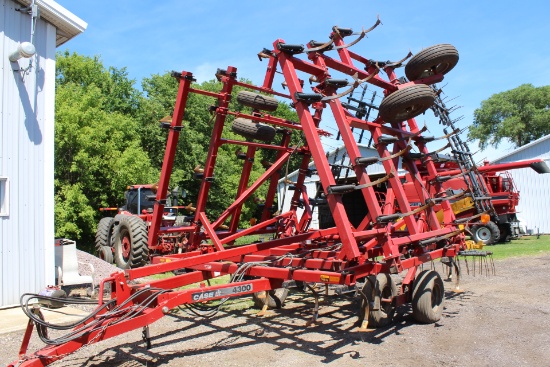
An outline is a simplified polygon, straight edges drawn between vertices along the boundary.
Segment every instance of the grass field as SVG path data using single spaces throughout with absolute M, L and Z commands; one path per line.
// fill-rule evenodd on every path
M 492 251 L 495 259 L 503 259 L 511 257 L 524 256 L 532 256 L 544 253 L 550 253 L 550 235 L 541 235 L 538 239 L 535 234 L 534 236 L 526 236 L 508 243 L 498 244 L 484 247 L 484 250 Z

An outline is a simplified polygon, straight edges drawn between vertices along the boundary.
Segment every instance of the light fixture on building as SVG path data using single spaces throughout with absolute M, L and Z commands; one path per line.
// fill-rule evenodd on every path
M 11 62 L 15 62 L 22 58 L 30 58 L 35 55 L 36 51 L 35 47 L 32 43 L 28 42 L 22 42 L 22 43 L 18 45 L 17 50 L 13 52 L 9 55 L 9 59 Z

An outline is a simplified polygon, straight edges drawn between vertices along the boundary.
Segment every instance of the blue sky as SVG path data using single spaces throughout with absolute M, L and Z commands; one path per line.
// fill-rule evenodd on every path
M 289 43 L 305 44 L 311 40 L 325 41 L 334 25 L 359 31 L 372 25 L 379 14 L 382 24 L 352 49 L 356 52 L 375 60 L 399 60 L 411 50 L 414 54 L 425 47 L 440 43 L 452 43 L 460 52 L 460 61 L 441 84 L 448 98 L 455 98 L 452 104 L 462 106 L 453 116 L 465 115 L 458 125 L 461 129 L 471 124 L 474 110 L 492 94 L 511 89 L 525 83 L 541 86 L 550 84 L 550 49 L 548 38 L 550 34 L 550 3 L 541 0 L 511 1 L 452 1 L 401 1 L 364 0 L 350 1 L 244 1 L 226 2 L 207 0 L 189 2 L 172 0 L 152 1 L 60 0 L 56 1 L 89 24 L 84 33 L 60 47 L 59 51 L 68 50 L 91 56 L 99 55 L 106 66 L 126 67 L 130 77 L 139 85 L 142 78 L 172 70 L 184 70 L 193 72 L 199 81 L 212 79 L 217 68 L 225 68 L 230 65 L 238 68 L 238 74 L 258 84 L 262 83 L 267 61 L 259 62 L 256 55 L 264 47 L 270 48 L 273 42 L 280 38 Z M 476 161 L 486 157 L 495 158 L 510 151 L 509 144 L 503 143 L 498 150 L 489 149 L 476 155 Z M 427 123 L 432 135 L 440 135 L 436 121 L 422 115 L 418 123 Z M 398 76 L 404 75 L 403 69 L 398 69 Z M 471 150 L 476 151 L 478 146 L 471 144 Z M 330 147 L 338 142 L 327 142 Z

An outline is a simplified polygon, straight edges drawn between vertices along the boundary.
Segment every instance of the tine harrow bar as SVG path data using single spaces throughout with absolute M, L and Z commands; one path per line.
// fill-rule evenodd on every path
M 99 305 L 94 313 L 63 338 L 49 339 L 44 330 L 50 325 L 29 314 L 47 347 L 30 355 L 25 354 L 27 337 L 23 344 L 20 360 L 12 365 L 45 366 L 84 346 L 143 327 L 144 337 L 150 345 L 148 325 L 179 306 L 253 294 L 267 302 L 280 289 L 295 283 L 312 290 L 311 283 L 352 287 L 362 284 L 362 327 L 387 325 L 397 306 L 411 302 L 415 318 L 422 322 L 436 322 L 441 316 L 444 293 L 440 276 L 434 270 L 416 271 L 419 267 L 442 257 L 455 258 L 465 247 L 465 236 L 454 215 L 441 180 L 427 145 L 433 139 L 425 138 L 414 118 L 433 106 L 436 96 L 430 85 L 441 81 L 458 61 L 458 54 L 452 45 L 436 45 L 409 59 L 405 72 L 411 81 L 397 76 L 396 71 L 406 59 L 393 63 L 376 62 L 350 50 L 367 32 L 360 32 L 359 39 L 346 43 L 345 38 L 353 35 L 352 30 L 334 27 L 329 44 L 292 45 L 279 38 L 257 56 L 269 61 L 263 84 L 258 86 L 238 81 L 236 67 L 230 66 L 215 73 L 222 86 L 219 92 L 200 90 L 193 85 L 193 73 L 186 71 L 172 73 L 180 85 L 171 121 L 167 124 L 168 136 L 148 240 L 150 246 L 157 244 L 159 236 L 178 231 L 188 237 L 188 249 L 182 253 L 155 257 L 150 265 L 113 274 L 100 285 Z M 191 224 L 181 228 L 162 227 L 162 216 L 180 133 L 185 134 L 184 120 L 188 98 L 192 93 L 208 96 L 215 102 L 212 132 Z M 210 189 L 215 177 L 218 151 L 225 143 L 241 147 L 242 174 L 233 203 L 216 218 L 207 213 Z M 328 113 L 335 122 L 357 181 L 356 185 L 341 185 L 336 179 L 321 142 L 322 122 Z M 383 97 L 376 118 L 369 120 L 356 117 L 340 99 L 338 88 L 352 86 L 349 92 L 362 84 L 374 86 Z M 314 198 L 309 199 L 304 183 L 310 172 L 310 163 L 314 164 L 321 185 L 320 194 L 330 209 L 335 225 L 325 229 L 310 228 Z M 289 211 L 274 211 L 277 184 L 287 163 L 295 155 L 301 160 Z M 246 229 L 237 229 L 243 205 L 263 184 L 268 187 L 261 219 Z M 351 192 L 359 193 L 367 209 L 360 224 L 354 227 L 345 209 L 343 198 Z M 265 173 L 252 182 L 250 172 L 256 152 L 261 149 L 276 151 L 274 162 L 264 162 Z M 296 110 L 299 121 L 287 121 L 264 112 L 273 110 L 278 100 L 271 96 L 286 99 Z M 377 159 L 362 157 L 352 129 L 370 135 L 378 155 Z M 397 171 L 399 161 L 408 172 L 421 203 L 419 208 L 409 201 Z M 235 85 L 249 90 L 237 97 L 240 102 L 253 108 L 250 114 L 230 110 L 229 102 Z M 130 280 L 177 270 L 173 277 L 133 285 Z M 381 164 L 386 172 L 382 181 L 371 180 L 366 168 L 373 163 Z M 268 240 L 235 246 L 235 240 L 248 235 L 270 236 Z M 233 140 L 224 137 L 224 126 L 231 124 L 233 130 L 247 139 Z M 208 280 L 230 274 L 231 280 L 227 284 L 205 285 Z M 285 94 L 272 89 L 277 75 L 282 73 Z M 291 147 L 291 134 L 301 134 L 303 144 Z M 381 201 L 375 186 L 385 187 L 385 201 Z M 111 299 L 103 299 L 103 289 L 111 286 Z M 435 201 L 443 214 L 443 220 L 438 219 L 434 206 Z M 310 90 L 303 90 L 306 77 L 313 82 Z M 431 182 L 435 190 L 426 190 L 424 182 Z M 422 159 L 422 172 L 416 167 L 420 155 Z M 194 288 L 180 288 L 194 283 L 202 283 Z M 430 297 L 432 307 L 426 307 L 425 297 Z M 340 74 L 348 77 L 351 82 L 340 79 Z M 413 143 L 419 153 L 412 153 Z M 272 135 L 273 126 L 279 129 Z

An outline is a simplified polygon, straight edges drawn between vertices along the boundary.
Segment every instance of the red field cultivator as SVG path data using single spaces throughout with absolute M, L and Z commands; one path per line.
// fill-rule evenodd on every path
M 436 168 L 437 156 L 426 147 L 432 139 L 426 138 L 414 118 L 431 107 L 437 96 L 431 85 L 442 80 L 458 61 L 458 53 L 452 45 L 442 44 L 427 48 L 410 59 L 405 67 L 406 78 L 397 76 L 396 71 L 408 57 L 396 62 L 375 61 L 349 50 L 372 29 L 355 34 L 349 29 L 334 27 L 327 43 L 311 41 L 307 46 L 289 44 L 278 38 L 271 49 L 264 49 L 258 56 L 269 61 L 262 86 L 251 85 L 237 80 L 237 68 L 230 66 L 215 73 L 223 87 L 218 93 L 193 88 L 193 73 L 185 71 L 172 73 L 179 81 L 179 89 L 171 123 L 162 124 L 169 130 L 165 155 L 148 239 L 150 247 L 158 243 L 158 237 L 174 231 L 188 234 L 186 252 L 153 258 L 153 264 L 113 274 L 101 284 L 98 309 L 68 334 L 58 339 L 47 339 L 47 324 L 28 310 L 42 339 L 49 345 L 33 354 L 25 355 L 28 334 L 23 342 L 21 360 L 13 365 L 30 366 L 47 365 L 87 344 L 110 338 L 136 328 L 144 328 L 144 338 L 149 342 L 148 326 L 175 307 L 253 294 L 267 305 L 280 306 L 288 287 L 297 286 L 311 289 L 311 283 L 356 287 L 363 301 L 359 315 L 361 328 L 383 326 L 391 322 L 396 307 L 411 302 L 414 319 L 425 324 L 440 320 L 444 301 L 443 281 L 436 271 L 418 269 L 421 265 L 443 258 L 454 258 L 465 248 L 465 236 L 455 219 L 450 202 L 458 197 L 444 189 L 442 183 L 452 178 Z M 179 135 L 185 132 L 184 118 L 188 96 L 193 93 L 212 97 L 214 118 L 212 134 L 193 220 L 188 227 L 162 227 L 162 217 Z M 207 215 L 210 188 L 215 179 L 218 151 L 226 143 L 242 148 L 243 167 L 234 202 L 215 219 Z M 321 124 L 326 115 L 332 113 L 358 181 L 352 185 L 338 185 L 319 138 L 326 134 Z M 379 107 L 379 116 L 371 121 L 354 117 L 338 99 L 366 82 L 382 90 L 384 98 Z M 313 161 L 322 186 L 322 196 L 330 208 L 336 226 L 326 229 L 309 229 L 313 206 L 303 185 L 305 177 L 311 174 L 309 163 Z M 289 211 L 274 212 L 277 183 L 287 162 L 294 156 L 300 157 L 301 164 Z M 258 222 L 246 229 L 238 229 L 242 206 L 262 184 L 267 186 L 267 194 L 262 214 Z M 352 226 L 341 199 L 350 192 L 359 192 L 368 209 L 360 225 Z M 276 158 L 259 178 L 252 182 L 250 172 L 257 150 L 276 150 Z M 352 129 L 370 132 L 379 155 L 375 158 L 361 156 Z M 421 206 L 411 206 L 397 172 L 398 160 L 408 172 Z M 268 114 L 277 108 L 277 98 L 289 99 L 300 121 L 288 121 Z M 228 109 L 234 86 L 247 88 L 237 96 L 240 103 L 252 107 L 253 112 L 248 114 Z M 132 280 L 177 270 L 177 276 L 134 285 Z M 375 163 L 384 165 L 385 177 L 372 181 L 366 167 Z M 238 246 L 234 242 L 243 236 L 260 234 L 271 239 Z M 224 139 L 224 126 L 231 124 L 231 130 L 247 139 Z M 275 91 L 272 86 L 281 73 L 287 94 Z M 207 280 L 230 274 L 227 284 L 206 285 Z M 386 187 L 385 205 L 380 205 L 374 186 Z M 303 134 L 305 144 L 290 146 L 292 133 Z M 112 291 L 110 300 L 102 297 L 107 284 Z M 306 77 L 312 84 L 311 91 L 303 90 Z M 422 172 L 417 167 L 418 153 L 422 154 Z M 435 205 L 443 214 L 443 220 L 437 220 Z M 355 35 L 357 39 L 346 44 L 345 39 Z M 195 283 L 202 284 L 194 288 L 180 288 Z M 472 195 L 465 190 L 459 195 Z

